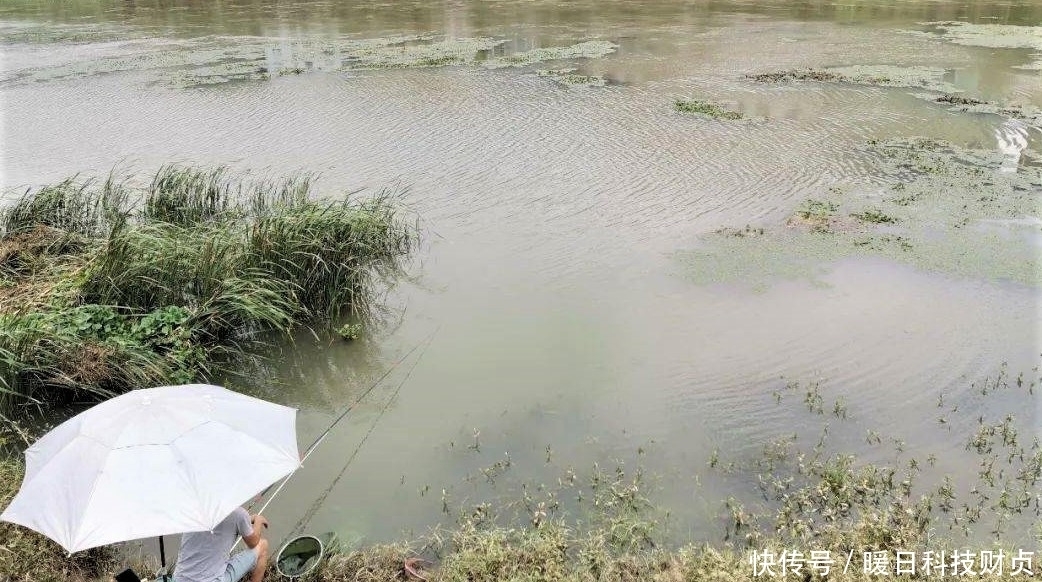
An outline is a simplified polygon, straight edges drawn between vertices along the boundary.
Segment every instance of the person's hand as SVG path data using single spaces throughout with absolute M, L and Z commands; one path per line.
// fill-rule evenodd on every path
M 252 523 L 255 528 L 259 526 L 267 529 L 269 524 L 267 518 L 258 514 L 253 516 Z

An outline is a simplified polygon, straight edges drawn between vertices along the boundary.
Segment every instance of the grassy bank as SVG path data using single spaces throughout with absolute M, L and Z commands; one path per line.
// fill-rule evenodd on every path
M 0 411 L 6 415 L 14 404 L 50 402 L 89 396 L 104 398 L 135 387 L 206 380 L 224 363 L 248 354 L 253 344 L 267 334 L 287 332 L 302 325 L 332 323 L 346 317 L 365 319 L 376 309 L 371 300 L 383 280 L 397 273 L 416 242 L 416 230 L 391 195 L 325 200 L 314 198 L 309 177 L 251 182 L 217 168 L 163 167 L 146 187 L 132 187 L 129 181 L 70 178 L 57 184 L 27 191 L 3 215 L 0 254 Z
M 346 547 L 330 556 L 310 580 L 325 582 L 387 582 L 410 579 L 402 567 L 407 558 L 427 559 L 425 578 L 445 582 L 558 581 L 665 582 L 785 580 L 859 582 L 886 579 L 999 581 L 1042 578 L 1042 489 L 1042 446 L 1034 432 L 1034 416 L 959 410 L 939 400 L 938 411 L 948 420 L 937 429 L 981 462 L 977 477 L 957 480 L 933 470 L 934 455 L 906 450 L 903 441 L 895 440 L 891 455 L 885 454 L 891 437 L 868 430 L 868 461 L 832 444 L 832 438 L 848 430 L 863 431 L 853 410 L 818 383 L 791 383 L 771 397 L 780 405 L 806 408 L 806 427 L 822 426 L 820 435 L 787 435 L 765 443 L 758 453 L 729 460 L 713 453 L 699 479 L 724 479 L 732 497 L 718 501 L 718 530 L 707 543 L 691 544 L 673 534 L 669 509 L 655 505 L 656 477 L 620 464 L 581 472 L 568 467 L 559 479 L 525 485 L 490 502 L 441 500 L 449 523 L 419 537 L 394 543 Z M 25 582 L 106 578 L 127 564 L 110 547 L 68 557 L 50 540 L 17 526 L 0 523 L 0 571 Z M 972 385 L 982 396 L 1021 401 L 1030 412 L 1038 395 L 1036 376 L 1010 375 L 1004 367 L 997 377 Z M 5 505 L 20 484 L 21 460 L 0 460 L 0 505 Z M 478 471 L 491 483 L 518 469 L 508 458 Z M 896 559 L 913 552 L 919 576 L 896 576 Z M 938 561 L 944 551 L 945 571 L 921 571 L 927 551 Z M 1001 561 L 1002 571 L 984 572 L 985 553 L 991 566 Z M 889 577 L 865 571 L 866 565 L 888 569 Z M 771 574 L 754 570 L 753 555 L 760 570 L 772 558 Z M 960 414 L 977 417 L 977 423 L 957 423 Z M 1034 573 L 1012 575 L 1015 563 Z M 1021 551 L 1032 552 L 1028 566 Z M 948 432 L 952 424 L 966 429 Z M 139 573 L 152 570 L 135 564 Z M 272 570 L 267 580 L 279 580 Z
M 857 582 L 888 579 L 864 572 L 864 552 L 883 552 L 892 562 L 899 551 L 968 551 L 1004 551 L 1004 573 L 966 575 L 949 572 L 895 579 L 966 580 L 992 581 L 1042 578 L 1039 567 L 1040 547 L 1016 548 L 997 544 L 971 548 L 952 544 L 930 534 L 940 523 L 911 510 L 898 496 L 865 494 L 874 490 L 874 475 L 881 474 L 880 469 L 848 462 L 839 457 L 821 462 L 817 481 L 792 488 L 793 497 L 816 498 L 822 507 L 847 508 L 830 518 L 808 506 L 801 515 L 810 526 L 799 530 L 778 528 L 772 532 L 741 536 L 738 544 L 673 546 L 658 545 L 655 532 L 660 523 L 650 518 L 650 507 L 642 496 L 639 478 L 616 472 L 612 478 L 599 477 L 599 489 L 594 489 L 597 511 L 579 524 L 558 519 L 538 519 L 510 526 L 499 524 L 488 506 L 461 516 L 456 525 L 410 542 L 369 546 L 332 555 L 309 580 L 317 582 L 389 582 L 411 579 L 402 568 L 406 560 L 420 556 L 429 561 L 422 573 L 431 581 L 460 582 L 545 581 L 679 582 L 684 581 L 831 580 Z M 20 527 L 0 522 L 0 571 L 21 582 L 49 582 L 61 580 L 105 580 L 126 566 L 112 548 L 100 548 L 69 557 L 52 541 Z M 773 567 L 774 576 L 754 573 L 750 557 L 754 552 L 779 557 L 783 551 L 800 553 L 801 573 L 782 575 L 780 564 Z M 5 505 L 17 488 L 22 468 L 20 461 L 0 461 L 0 505 Z M 1021 549 L 1035 552 L 1032 564 L 1034 575 L 1011 576 L 1012 557 Z M 813 551 L 828 550 L 834 563 L 827 577 L 810 559 Z M 724 508 L 740 523 L 743 515 L 730 500 Z M 846 553 L 852 551 L 851 565 L 843 572 Z M 781 522 L 790 518 L 781 510 L 775 516 Z M 281 580 L 272 570 L 266 580 Z M 837 481 L 850 480 L 847 487 L 837 487 Z

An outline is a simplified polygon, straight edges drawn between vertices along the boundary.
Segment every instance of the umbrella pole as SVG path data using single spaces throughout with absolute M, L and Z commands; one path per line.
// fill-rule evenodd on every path
M 159 548 L 160 552 L 161 564 L 162 580 L 166 581 L 167 579 L 166 565 L 165 552 L 164 539 L 162 535 L 159 538 Z

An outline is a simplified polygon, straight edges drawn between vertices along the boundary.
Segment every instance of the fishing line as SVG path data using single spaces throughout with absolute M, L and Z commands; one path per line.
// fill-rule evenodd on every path
M 429 343 L 437 329 L 425 340 L 421 340 L 402 356 L 391 366 L 345 409 L 333 421 L 312 443 L 305 451 L 300 460 L 301 466 L 318 446 L 331 432 L 334 427 L 388 376 L 403 362 L 422 345 Z M 277 488 L 257 512 L 262 513 L 296 472 L 295 471 L 281 480 Z M 264 497 L 273 485 L 267 488 L 258 495 Z M 252 514 L 252 502 L 249 508 Z
M 423 351 L 414 363 L 405 379 L 408 378 L 439 330 L 439 325 L 425 340 L 421 340 L 395 362 L 343 411 L 333 421 L 316 439 L 306 450 L 300 461 L 301 466 L 306 460 L 331 432 L 339 422 L 377 387 L 392 372 L 420 347 L 424 347 Z M 256 513 L 262 514 L 296 472 L 296 470 L 282 479 L 278 486 Z M 375 422 L 351 458 L 352 460 L 375 426 Z M 404 384 L 404 379 L 394 392 L 392 399 L 398 394 Z M 258 495 L 265 496 L 272 486 L 271 485 Z M 390 400 L 378 417 L 377 422 L 389 405 Z M 347 466 L 346 464 L 336 480 L 342 476 Z M 252 507 L 255 503 L 251 503 L 247 510 L 252 514 Z M 236 541 L 235 548 L 242 541 L 241 537 Z
M 395 389 L 376 417 L 371 425 L 340 471 L 334 479 L 309 508 L 286 537 L 283 542 L 302 529 L 312 519 L 351 464 L 390 406 L 395 400 L 415 369 L 433 340 L 438 330 L 436 329 L 428 338 L 424 347 L 405 376 Z

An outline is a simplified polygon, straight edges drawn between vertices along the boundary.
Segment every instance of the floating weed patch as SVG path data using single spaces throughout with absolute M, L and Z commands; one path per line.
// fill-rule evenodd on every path
M 790 226 L 805 228 L 813 232 L 824 233 L 832 232 L 837 224 L 837 212 L 840 206 L 835 202 L 811 199 L 804 201 L 786 223 Z
M 810 199 L 801 203 L 783 225 L 763 226 L 763 234 L 744 236 L 749 233 L 726 228 L 704 238 L 700 247 L 677 254 L 687 276 L 700 283 L 746 280 L 760 287 L 773 278 L 806 277 L 816 281 L 826 264 L 847 256 L 876 255 L 925 269 L 967 277 L 1011 280 L 1034 286 L 1042 286 L 1042 270 L 1038 269 L 1037 245 L 1039 238 L 1037 222 L 1024 218 L 1042 216 L 1042 166 L 1024 163 L 1010 171 L 1005 156 L 995 151 L 963 148 L 935 139 L 903 139 L 869 143 L 864 150 L 876 159 L 875 173 L 884 180 L 883 192 L 874 181 L 847 191 L 833 188 L 826 199 Z
M 158 75 L 159 81 L 181 87 L 209 86 L 230 82 L 258 81 L 315 71 L 337 72 L 342 71 L 484 65 L 489 68 L 518 67 L 549 61 L 602 57 L 615 52 L 617 45 L 604 41 L 587 41 L 568 46 L 540 48 L 508 55 L 491 56 L 506 40 L 487 37 L 442 39 L 427 34 L 369 39 L 305 40 L 261 37 L 204 37 L 183 41 L 163 40 L 137 43 L 122 49 L 126 54 L 93 58 L 53 66 L 31 67 L 7 71 L 1 82 L 7 84 L 49 81 L 131 71 L 151 71 Z M 571 86 L 603 86 L 605 79 L 595 76 L 570 74 L 550 75 L 558 83 Z
M 956 21 L 939 21 L 923 23 L 927 26 L 942 31 L 945 39 L 955 44 L 994 48 L 1024 48 L 1042 51 L 1042 26 L 1028 26 L 997 24 L 978 24 Z
M 489 38 L 462 38 L 428 42 L 407 43 L 369 49 L 351 50 L 343 52 L 341 70 L 442 67 L 453 65 L 470 64 L 478 61 L 480 56 L 502 45 L 505 41 Z
M 934 99 L 935 102 L 966 106 L 971 105 L 980 105 L 986 103 L 976 99 L 950 94 L 946 94 Z
M 857 84 L 881 86 L 917 88 L 948 93 L 959 92 L 956 87 L 943 79 L 949 73 L 946 69 L 934 67 L 903 67 L 887 65 L 856 65 L 854 66 L 828 68 L 829 71 L 839 76 L 843 81 Z
M 1022 121 L 1037 128 L 1042 128 L 1042 110 L 1032 105 L 1020 104 L 1000 104 L 996 102 L 981 100 L 950 95 L 946 95 L 936 98 L 926 95 L 921 97 L 926 98 L 938 103 L 951 105 L 950 110 L 969 113 L 997 115 Z
M 318 580 L 398 579 L 407 560 L 423 558 L 423 576 L 430 581 L 583 580 L 639 581 L 726 580 L 753 582 L 770 575 L 755 566 L 769 560 L 781 580 L 779 555 L 788 555 L 786 580 L 836 580 L 840 582 L 868 582 L 882 577 L 872 567 L 881 556 L 888 557 L 891 576 L 898 552 L 921 554 L 951 548 L 979 547 L 1004 556 L 1004 571 L 978 572 L 972 579 L 990 582 L 1009 579 L 1011 557 L 1038 550 L 1037 530 L 1042 507 L 1037 488 L 1042 479 L 1042 451 L 1037 438 L 1023 442 L 1021 435 L 1031 427 L 1010 414 L 968 425 L 966 434 L 948 434 L 949 424 L 937 424 L 947 437 L 965 441 L 967 450 L 981 458 L 981 470 L 973 480 L 959 483 L 933 469 L 937 459 L 926 451 L 910 449 L 900 436 L 868 430 L 866 442 L 874 462 L 835 448 L 834 436 L 864 428 L 847 424 L 851 405 L 831 395 L 822 382 L 789 382 L 774 394 L 780 406 L 791 396 L 801 399 L 808 413 L 807 425 L 821 425 L 820 435 L 805 443 L 801 434 L 778 435 L 751 455 L 722 463 L 715 451 L 709 463 L 709 477 L 731 484 L 732 497 L 719 500 L 719 532 L 706 543 L 671 542 L 668 537 L 668 511 L 654 502 L 656 487 L 640 466 L 633 471 L 621 464 L 581 473 L 569 468 L 548 484 L 522 484 L 517 499 L 453 503 L 443 490 L 442 505 L 455 521 L 413 541 L 359 548 L 333 557 L 320 568 Z M 996 379 L 985 380 L 982 389 L 1036 398 L 1037 377 L 1020 375 L 1015 381 L 1003 370 Z M 951 582 L 967 577 L 947 566 L 928 578 Z M 828 576 L 811 564 L 813 552 L 835 561 Z M 959 414 L 941 402 L 939 406 L 947 417 Z M 798 563 L 801 573 L 794 576 L 792 566 Z
M 606 87 L 607 81 L 603 76 L 589 75 L 573 75 L 575 74 L 556 77 L 552 80 L 561 85 L 573 87 Z
M 729 237 L 739 238 L 756 237 L 763 236 L 767 233 L 763 227 L 753 227 L 747 224 L 744 228 L 738 229 L 727 227 L 722 228 L 715 231 L 718 234 Z
M 844 67 L 833 67 L 822 69 L 799 69 L 751 74 L 746 77 L 762 83 L 775 83 L 799 81 L 834 82 L 876 86 L 917 88 L 948 93 L 958 92 L 957 88 L 943 80 L 948 71 L 940 68 L 924 67 L 900 67 L 888 65 L 857 65 Z
M 52 22 L 42 25 L 31 23 L 17 23 L 8 21 L 0 25 L 0 42 L 7 44 L 76 44 L 127 41 L 132 38 L 144 38 L 148 31 L 140 28 L 130 30 L 125 26 L 107 26 L 96 23 L 77 25 Z
M 346 341 L 353 341 L 359 339 L 364 334 L 364 325 L 357 323 L 347 323 L 336 330 L 337 335 Z
M 855 218 L 865 223 L 878 224 L 891 224 L 897 222 L 896 218 L 884 213 L 877 209 L 871 208 L 863 211 L 851 214 Z
M 994 48 L 1017 48 L 1034 50 L 1033 61 L 1016 67 L 1031 70 L 1042 69 L 1042 26 L 1027 26 L 1000 24 L 982 24 L 954 21 L 925 22 L 923 24 L 940 33 L 942 38 L 955 44 Z
M 1004 104 L 958 95 L 960 90 L 945 80 L 948 70 L 939 68 L 921 67 L 900 67 L 885 65 L 868 66 L 859 65 L 846 67 L 835 67 L 824 69 L 799 69 L 746 75 L 750 79 L 764 83 L 778 83 L 800 81 L 832 82 L 876 86 L 921 89 L 932 92 L 914 96 L 938 103 L 951 105 L 953 110 L 965 112 L 1000 115 L 1022 120 L 1037 127 L 1042 127 L 1042 110 L 1032 105 L 1011 103 Z
M 702 115 L 713 119 L 732 120 L 739 120 L 744 118 L 741 113 L 724 108 L 723 106 L 712 102 L 700 100 L 688 100 L 678 99 L 674 101 L 674 109 L 682 113 L 689 113 Z
M 758 82 L 765 83 L 777 83 L 797 81 L 837 82 L 843 80 L 837 75 L 824 70 L 806 69 L 795 69 L 791 70 L 750 74 L 747 77 Z
M 487 38 L 466 38 L 436 41 L 426 36 L 412 36 L 381 39 L 316 42 L 293 42 L 276 44 L 274 48 L 264 45 L 255 46 L 237 62 L 190 68 L 176 76 L 175 84 L 187 86 L 216 84 L 231 81 L 251 81 L 269 79 L 280 76 L 297 75 L 313 70 L 330 72 L 340 71 L 412 68 L 426 68 L 473 64 L 482 55 L 501 45 L 504 41 Z
M 529 50 L 487 60 L 483 65 L 489 68 L 521 67 L 549 61 L 568 60 L 582 58 L 599 58 L 614 53 L 619 45 L 606 41 L 586 41 L 569 46 L 549 47 Z
M 172 84 L 184 87 L 217 85 L 231 82 L 246 81 L 257 81 L 270 79 L 271 75 L 267 67 L 258 62 L 242 62 L 200 67 L 195 68 L 188 72 L 176 73 L 172 76 Z
M 572 68 L 566 69 L 542 69 L 535 72 L 538 77 L 548 78 L 560 85 L 568 87 L 605 87 L 608 81 L 603 76 L 593 75 L 584 75 L 575 73 L 576 69 Z

